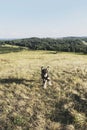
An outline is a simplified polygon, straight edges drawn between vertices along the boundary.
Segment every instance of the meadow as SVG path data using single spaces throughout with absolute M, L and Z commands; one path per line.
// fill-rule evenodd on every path
M 56 53 L 53 51 L 33 51 L 23 48 L 7 46 L 3 46 L 3 51 L 1 47 L 2 52 L 0 54 L 0 130 L 87 130 L 87 55 L 85 55 L 77 53 L 68 53 L 62 52 Z M 48 66 L 48 64 L 50 68 L 49 70 L 52 81 L 52 86 L 47 85 L 47 89 L 43 89 L 42 84 L 41 75 L 41 66 Z

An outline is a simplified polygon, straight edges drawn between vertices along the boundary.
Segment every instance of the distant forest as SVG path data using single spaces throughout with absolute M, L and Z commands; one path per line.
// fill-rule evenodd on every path
M 69 52 L 81 52 L 85 54 L 87 54 L 87 37 L 69 37 L 54 39 L 56 38 L 41 38 L 33 37 L 31 38 L 20 39 L 12 40 L 0 40 L 0 45 L 5 44 L 16 45 L 22 47 L 27 47 L 28 49 L 35 50 L 50 50 L 58 52 L 58 51 Z

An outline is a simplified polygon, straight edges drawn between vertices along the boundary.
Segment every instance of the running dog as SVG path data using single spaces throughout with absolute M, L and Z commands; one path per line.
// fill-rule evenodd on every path
M 51 80 L 49 76 L 49 71 L 48 73 L 49 69 L 49 67 L 48 65 L 45 69 L 42 65 L 41 70 L 41 77 L 43 82 L 43 86 L 45 90 L 47 87 L 47 81 L 49 85 L 52 85 Z

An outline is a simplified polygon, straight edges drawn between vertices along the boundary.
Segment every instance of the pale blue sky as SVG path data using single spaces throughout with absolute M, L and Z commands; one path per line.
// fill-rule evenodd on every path
M 0 38 L 17 38 L 36 37 L 54 37 L 73 36 L 87 36 L 87 0 L 0 0 Z

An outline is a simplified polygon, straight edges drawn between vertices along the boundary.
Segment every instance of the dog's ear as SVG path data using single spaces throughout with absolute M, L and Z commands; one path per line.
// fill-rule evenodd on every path
M 47 66 L 47 70 L 49 70 L 49 68 L 51 67 Z
M 41 70 L 44 68 L 42 65 Z

